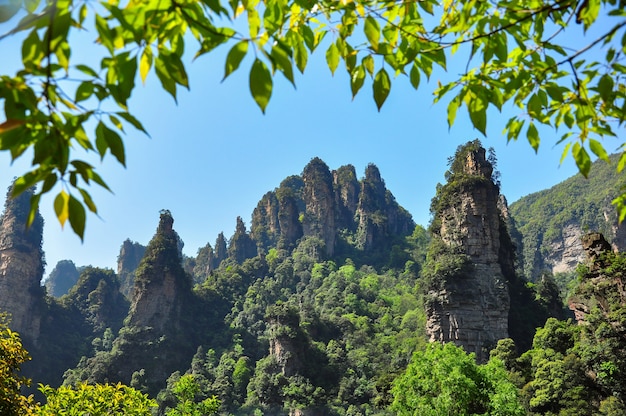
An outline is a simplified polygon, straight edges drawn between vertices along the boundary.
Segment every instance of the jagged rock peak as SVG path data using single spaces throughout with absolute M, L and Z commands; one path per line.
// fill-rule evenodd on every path
M 191 289 L 191 279 L 186 274 L 181 264 L 180 245 L 180 239 L 173 227 L 173 218 L 169 210 L 162 210 L 160 216 L 160 220 L 155 235 L 147 246 L 145 253 L 136 272 L 135 285 L 129 314 L 131 326 L 144 327 L 151 327 L 161 334 L 170 324 L 178 322 L 182 305 L 182 299 Z
M 501 243 L 510 241 L 501 210 L 498 185 L 492 180 L 493 168 L 479 140 L 459 146 L 453 159 L 449 159 L 450 169 L 446 174 L 447 184 L 440 186 L 433 201 L 432 244 L 436 253 L 430 266 L 431 286 L 427 308 L 427 330 L 432 341 L 453 342 L 464 347 L 467 352 L 475 352 L 478 360 L 483 361 L 488 358 L 487 351 L 500 339 L 508 337 L 508 319 L 510 303 L 507 279 L 503 272 L 513 270 L 512 257 L 502 255 Z M 457 262 L 460 266 L 455 269 L 448 266 Z
M 44 292 L 40 285 L 44 269 L 44 265 L 42 245 L 43 217 L 37 212 L 30 228 L 25 227 L 30 209 L 30 199 L 33 194 L 33 189 L 26 190 L 17 197 L 13 197 L 13 184 L 8 189 L 5 205 L 5 209 L 0 221 L 0 311 L 7 312 L 11 315 L 10 327 L 14 330 L 20 332 L 24 340 L 36 343 L 40 333 L 40 327 L 44 297 Z

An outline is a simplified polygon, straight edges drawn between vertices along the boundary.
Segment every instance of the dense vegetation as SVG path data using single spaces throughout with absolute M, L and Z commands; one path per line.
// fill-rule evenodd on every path
M 264 198 L 269 208 L 254 215 L 250 234 L 239 217 L 234 235 L 227 244 L 222 233 L 213 246 L 201 247 L 196 258 L 184 258 L 170 212 L 163 209 L 156 234 L 145 249 L 127 240 L 122 247 L 130 259 L 119 256 L 126 276 L 132 275 L 134 289 L 124 298 L 119 277 L 112 271 L 89 267 L 83 269 L 77 283 L 60 299 L 46 297 L 46 321 L 39 338 L 40 347 L 32 348 L 33 362 L 23 366 L 25 374 L 45 384 L 32 400 L 16 391 L 26 381 L 14 373 L 27 356 L 12 334 L 6 348 L 19 352 L 16 362 L 2 356 L 1 364 L 10 369 L 1 377 L 8 382 L 3 404 L 51 413 L 87 406 L 86 402 L 122 406 L 130 414 L 184 414 L 283 415 L 298 412 L 303 415 L 471 414 L 492 415 L 525 415 L 623 414 L 626 373 L 626 301 L 621 281 L 626 271 L 626 256 L 606 253 L 587 266 L 580 266 L 573 301 L 580 306 L 586 326 L 546 316 L 560 317 L 562 303 L 556 282 L 548 276 L 531 286 L 512 269 L 505 271 L 511 302 L 509 318 L 510 339 L 501 340 L 483 365 L 457 346 L 427 343 L 425 307 L 429 289 L 449 279 L 456 279 L 472 268 L 467 257 L 449 250 L 438 236 L 435 221 L 429 231 L 419 225 L 404 234 L 407 221 L 371 165 L 365 179 L 356 182 L 365 196 L 360 199 L 334 199 L 350 193 L 325 194 L 315 202 L 335 203 L 337 238 L 334 254 L 329 254 L 326 229 L 318 223 L 315 232 L 290 238 L 306 229 L 296 225 L 329 216 L 322 208 L 304 222 L 305 194 L 319 196 L 322 190 L 334 191 L 324 174 L 290 179 Z M 432 206 L 440 208 L 459 186 L 473 186 L 456 163 L 479 143 L 472 142 L 458 149 L 446 179 L 453 185 L 440 187 Z M 351 169 L 338 169 L 337 173 L 344 190 L 355 189 Z M 508 236 L 502 236 L 500 257 L 512 256 L 513 247 Z M 135 261 L 135 248 L 143 253 L 140 263 Z M 32 403 L 47 399 L 48 403 L 41 408 Z M 351 220 L 346 215 L 349 205 L 354 209 Z M 271 218 L 283 219 L 280 228 Z M 327 169 L 316 160 L 317 169 Z M 253 254 L 250 241 L 257 243 Z
M 564 238 L 564 232 L 570 227 L 580 228 L 581 232 L 599 231 L 612 241 L 616 237 L 615 230 L 612 225 L 617 223 L 617 214 L 611 204 L 612 199 L 626 184 L 626 180 L 623 175 L 616 175 L 612 166 L 598 159 L 588 177 L 576 175 L 548 189 L 525 196 L 510 206 L 510 211 L 521 238 L 516 244 L 524 249 L 519 254 L 524 274 L 530 281 L 537 281 L 545 271 L 546 266 L 542 259 L 553 249 L 552 245 L 556 244 Z M 573 276 L 562 276 L 561 286 L 564 290 Z M 617 163 L 619 155 L 611 156 L 612 163 Z

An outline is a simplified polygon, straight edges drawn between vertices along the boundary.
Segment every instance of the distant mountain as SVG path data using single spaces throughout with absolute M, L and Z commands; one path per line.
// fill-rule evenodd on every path
M 572 272 L 585 258 L 581 240 L 582 235 L 591 231 L 601 232 L 615 249 L 622 251 L 626 250 L 626 227 L 619 225 L 616 210 L 611 201 L 619 195 L 626 183 L 626 173 L 616 174 L 615 167 L 619 156 L 613 155 L 610 165 L 600 160 L 593 163 L 588 179 L 578 174 L 548 189 L 528 195 L 513 203 L 509 207 L 511 216 L 520 235 L 515 242 L 518 248 L 521 270 L 529 281 L 538 281 L 543 273 L 559 274 Z
M 75 285 L 79 278 L 80 274 L 72 260 L 60 260 L 56 265 L 49 275 L 45 282 L 45 286 L 48 294 L 54 297 L 60 297 L 68 293 L 71 288 Z

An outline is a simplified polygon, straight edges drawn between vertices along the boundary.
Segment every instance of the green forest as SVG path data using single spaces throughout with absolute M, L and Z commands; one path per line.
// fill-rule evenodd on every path
M 321 159 L 313 158 L 300 175 L 291 176 L 261 198 L 248 229 L 240 217 L 229 240 L 222 234 L 192 257 L 182 255 L 182 239 L 175 231 L 173 214 L 162 209 L 156 231 L 147 247 L 129 240 L 122 243 L 117 271 L 92 267 L 76 267 L 70 260 L 57 264 L 45 285 L 34 290 L 17 283 L 34 300 L 32 314 L 40 323 L 36 333 L 14 332 L 7 317 L 0 326 L 0 414 L 137 415 L 446 415 L 626 415 L 626 255 L 614 251 L 599 231 L 612 238 L 591 210 L 604 208 L 589 202 L 584 190 L 558 188 L 561 197 L 549 197 L 574 210 L 557 218 L 539 195 L 513 205 L 507 218 L 501 205 L 495 155 L 476 141 L 459 146 L 431 204 L 432 221 L 427 228 L 414 223 L 409 213 L 398 204 L 373 163 L 360 180 L 351 164 L 332 171 Z M 588 247 L 588 259 L 571 272 L 564 286 L 549 272 L 538 278 L 525 275 L 524 251 L 539 228 L 545 239 L 568 221 L 579 221 L 585 229 L 582 247 Z M 0 252 L 15 250 L 41 257 L 41 230 L 8 227 L 29 211 L 28 192 L 15 199 L 8 198 L 0 226 Z M 441 317 L 460 299 L 463 308 L 485 308 L 475 312 L 487 315 L 496 310 L 506 329 L 485 327 L 478 344 L 462 331 L 473 331 L 461 312 L 448 340 Z M 594 194 L 605 199 L 619 187 L 609 175 L 593 182 Z M 475 281 L 497 293 L 497 302 L 471 303 Z M 496 270 L 495 284 L 485 278 L 485 270 Z M 479 240 L 486 251 L 472 249 Z M 479 205 L 481 212 L 464 211 Z

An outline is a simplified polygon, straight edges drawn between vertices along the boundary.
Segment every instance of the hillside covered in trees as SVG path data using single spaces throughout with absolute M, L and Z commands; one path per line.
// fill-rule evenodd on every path
M 521 271 L 518 253 L 527 251 L 529 219 L 508 206 L 500 191 L 494 154 L 475 140 L 459 147 L 450 161 L 444 184 L 438 186 L 431 204 L 432 220 L 428 229 L 414 223 L 409 213 L 397 203 L 377 167 L 371 163 L 360 180 L 351 164 L 333 170 L 316 157 L 297 175 L 286 178 L 277 188 L 264 194 L 252 214 L 249 230 L 242 218 L 236 218 L 234 234 L 228 241 L 223 233 L 192 257 L 184 256 L 172 213 L 162 209 L 153 239 L 145 245 L 127 240 L 121 245 L 117 272 L 91 267 L 77 267 L 70 261 L 57 265 L 46 288 L 29 289 L 42 276 L 41 229 L 32 229 L 22 238 L 28 195 L 7 202 L 0 227 L 1 298 L 18 291 L 29 301 L 1 306 L 14 315 L 12 328 L 18 331 L 34 360 L 23 368 L 27 377 L 53 387 L 120 382 L 157 400 L 155 412 L 172 414 L 181 402 L 181 384 L 193 392 L 187 399 L 227 415 L 319 415 L 456 414 L 507 415 L 624 414 L 626 367 L 625 295 L 622 282 L 625 260 L 597 233 L 580 244 L 587 255 L 578 270 L 569 311 L 551 274 L 530 283 Z M 559 224 L 537 226 L 558 229 Z M 19 252 L 21 263 L 11 262 Z

